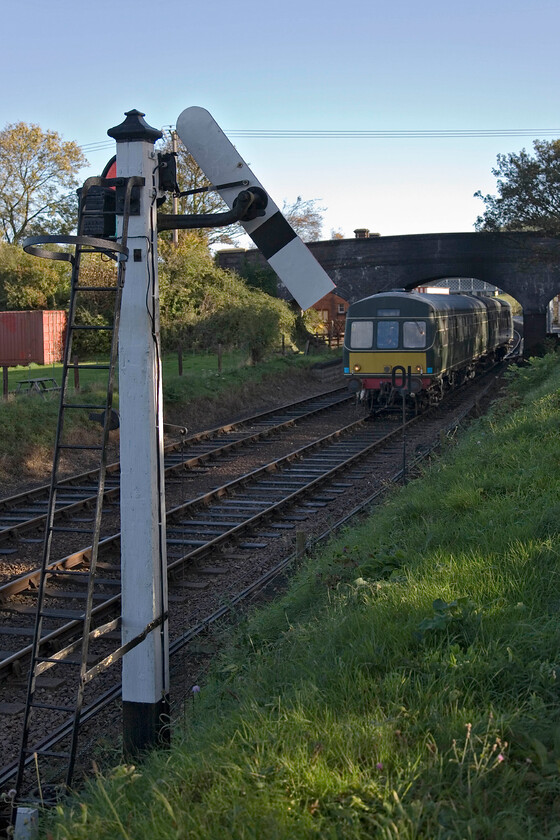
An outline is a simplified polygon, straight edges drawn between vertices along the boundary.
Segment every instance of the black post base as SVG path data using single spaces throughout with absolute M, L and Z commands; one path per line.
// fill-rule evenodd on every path
M 166 696 L 156 703 L 140 703 L 128 701 L 123 701 L 123 755 L 126 760 L 136 759 L 141 753 L 156 747 L 167 747 L 170 742 L 170 728 L 169 697 Z

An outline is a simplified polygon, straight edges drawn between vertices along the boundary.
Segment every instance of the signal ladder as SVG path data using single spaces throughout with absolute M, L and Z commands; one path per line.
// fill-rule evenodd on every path
M 20 798 L 28 765 L 38 766 L 39 758 L 59 759 L 66 764 L 66 789 L 71 786 L 76 760 L 79 730 L 86 685 L 101 668 L 87 669 L 90 640 L 120 629 L 120 617 L 93 629 L 92 615 L 107 461 L 107 447 L 110 429 L 115 428 L 115 413 L 112 407 L 118 347 L 118 335 L 122 293 L 126 271 L 128 227 L 134 188 L 144 185 L 143 177 L 87 179 L 79 193 L 78 235 L 32 237 L 24 243 L 25 250 L 37 256 L 71 262 L 72 268 L 67 333 L 64 352 L 60 398 L 46 523 L 43 544 L 31 657 L 16 783 L 16 802 Z M 52 541 L 55 533 L 79 534 L 91 540 L 91 556 L 77 618 L 80 629 L 75 632 L 76 639 L 54 654 L 46 650 L 42 638 L 45 618 L 68 619 L 68 611 L 48 610 L 45 605 L 48 576 L 65 574 L 64 570 L 49 571 Z M 91 526 L 79 528 L 54 524 L 62 454 L 78 451 L 94 453 L 98 456 L 99 476 L 94 514 Z M 87 363 L 77 365 L 78 370 L 103 371 L 106 378 L 105 401 L 82 403 L 69 390 L 69 373 L 77 367 L 72 362 L 74 336 L 87 331 L 109 333 L 111 345 L 108 364 Z M 58 729 L 67 733 L 65 741 L 70 746 L 64 751 L 29 744 L 34 710 L 46 711 L 51 721 L 61 716 L 64 722 Z M 115 285 L 89 285 L 80 283 L 80 270 L 83 258 L 93 254 L 103 254 L 117 262 Z M 38 696 L 38 678 L 56 665 L 67 674 L 66 685 L 73 700 L 64 705 L 42 702 Z M 67 420 L 72 412 L 82 412 L 91 411 L 101 422 L 102 429 L 98 443 L 77 443 L 72 440 Z M 80 306 L 86 299 L 101 295 L 109 296 L 108 310 L 112 309 L 112 323 L 105 325 L 85 324 Z M 115 215 L 115 187 L 122 202 L 122 232 L 120 237 L 106 238 Z M 74 245 L 73 251 L 52 251 L 37 247 L 49 243 Z M 103 238 L 87 234 L 101 230 Z M 63 768 L 57 777 L 62 778 Z

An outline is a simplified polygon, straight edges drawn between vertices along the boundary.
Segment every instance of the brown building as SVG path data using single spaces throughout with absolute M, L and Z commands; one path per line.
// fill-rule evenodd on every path
M 348 302 L 335 292 L 330 292 L 314 304 L 311 308 L 319 312 L 321 316 L 324 332 L 330 335 L 342 335 L 344 331 L 346 313 L 348 306 Z

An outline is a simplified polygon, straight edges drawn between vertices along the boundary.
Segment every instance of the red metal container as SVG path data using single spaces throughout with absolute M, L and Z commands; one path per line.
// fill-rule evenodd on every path
M 66 311 L 33 310 L 35 311 L 12 311 L 0 312 L 0 366 L 28 365 L 30 363 L 51 364 L 62 359 L 66 326 Z

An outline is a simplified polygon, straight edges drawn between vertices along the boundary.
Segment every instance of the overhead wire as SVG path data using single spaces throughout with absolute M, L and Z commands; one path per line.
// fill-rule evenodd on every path
M 544 128 L 519 128 L 503 129 L 496 128 L 492 129 L 384 129 L 366 130 L 316 129 L 232 129 L 224 131 L 229 137 L 268 139 L 359 139 L 468 139 L 500 137 L 526 137 L 549 136 L 560 137 L 560 129 Z M 101 140 L 83 144 L 80 147 L 84 153 L 93 153 L 114 147 L 114 140 Z M 170 124 L 163 129 L 173 129 Z
M 417 130 L 363 130 L 265 129 L 234 129 L 224 131 L 231 138 L 277 139 L 314 139 L 318 140 L 333 139 L 467 139 L 499 137 L 542 137 L 547 136 L 560 137 L 560 129 L 540 129 L 519 128 L 515 129 L 439 129 Z M 114 140 L 107 139 L 80 145 L 80 149 L 87 155 L 114 148 Z M 73 194 L 68 194 L 51 203 L 56 205 L 73 196 Z M 162 129 L 174 129 L 173 125 L 165 125 Z
M 294 139 L 409 139 L 440 138 L 444 139 L 459 138 L 519 137 L 541 135 L 560 135 L 560 129 L 472 129 L 384 130 L 312 130 L 280 129 L 276 130 L 264 129 L 245 129 L 226 132 L 229 136 L 239 137 Z

